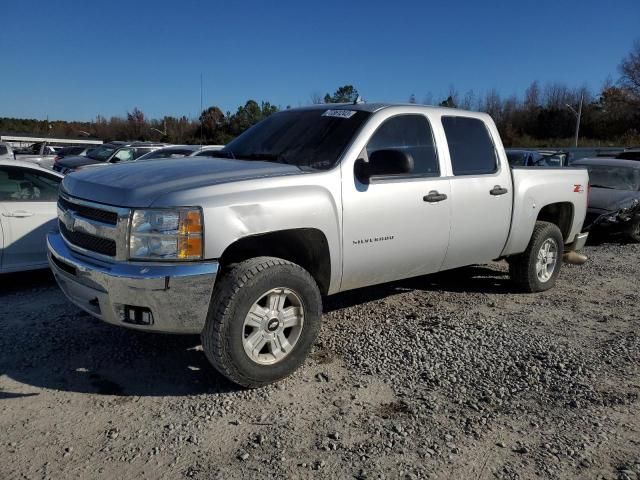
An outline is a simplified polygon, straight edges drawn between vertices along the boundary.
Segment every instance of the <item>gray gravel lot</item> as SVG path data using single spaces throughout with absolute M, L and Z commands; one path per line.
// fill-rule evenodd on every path
M 591 260 L 584 267 L 565 266 L 554 290 L 541 294 L 515 294 L 502 262 L 346 293 L 326 300 L 323 329 L 311 359 L 292 377 L 276 385 L 253 391 L 239 389 L 222 378 L 207 364 L 197 338 L 143 334 L 108 326 L 79 311 L 62 296 L 48 272 L 0 276 L 0 478 L 440 478 L 483 479 L 573 478 L 640 479 L 640 354 L 639 327 L 640 246 L 607 243 L 585 249 Z

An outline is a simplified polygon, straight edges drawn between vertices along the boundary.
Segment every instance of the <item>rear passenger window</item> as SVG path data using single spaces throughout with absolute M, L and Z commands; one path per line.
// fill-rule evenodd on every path
M 447 140 L 452 164 L 453 175 L 470 175 L 489 174 L 497 171 L 497 159 L 495 149 L 486 127 L 483 121 L 475 118 L 465 117 L 443 116 L 442 122 Z
M 367 155 L 371 155 L 374 151 L 390 149 L 401 150 L 413 156 L 414 166 L 412 174 L 424 176 L 439 176 L 439 167 L 431 127 L 426 117 L 422 115 L 402 115 L 388 118 L 374 133 L 367 146 Z

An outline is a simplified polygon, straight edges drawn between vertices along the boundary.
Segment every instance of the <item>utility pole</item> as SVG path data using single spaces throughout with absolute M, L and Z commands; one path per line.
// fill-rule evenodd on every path
M 203 140 L 203 121 L 202 117 L 203 113 L 203 75 L 201 71 L 200 78 L 200 146 L 202 150 Z
M 566 105 L 576 117 L 575 142 L 575 147 L 578 147 L 579 136 L 579 132 L 581 120 L 583 104 L 584 96 L 582 92 L 579 104 L 577 112 L 571 105 L 567 104 Z

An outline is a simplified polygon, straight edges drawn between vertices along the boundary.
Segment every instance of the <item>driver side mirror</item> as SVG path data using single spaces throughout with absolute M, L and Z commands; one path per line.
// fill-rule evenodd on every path
M 411 155 L 404 151 L 392 149 L 380 150 L 375 151 L 369 155 L 369 161 L 365 162 L 362 158 L 357 160 L 355 166 L 355 176 L 363 183 L 368 183 L 371 177 L 408 174 L 412 172 L 414 167 L 413 159 Z

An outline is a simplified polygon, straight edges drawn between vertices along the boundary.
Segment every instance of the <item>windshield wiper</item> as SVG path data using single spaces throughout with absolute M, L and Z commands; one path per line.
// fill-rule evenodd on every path
M 592 184 L 590 185 L 592 188 L 596 188 L 613 189 L 617 189 L 614 187 L 608 186 L 596 184 Z

